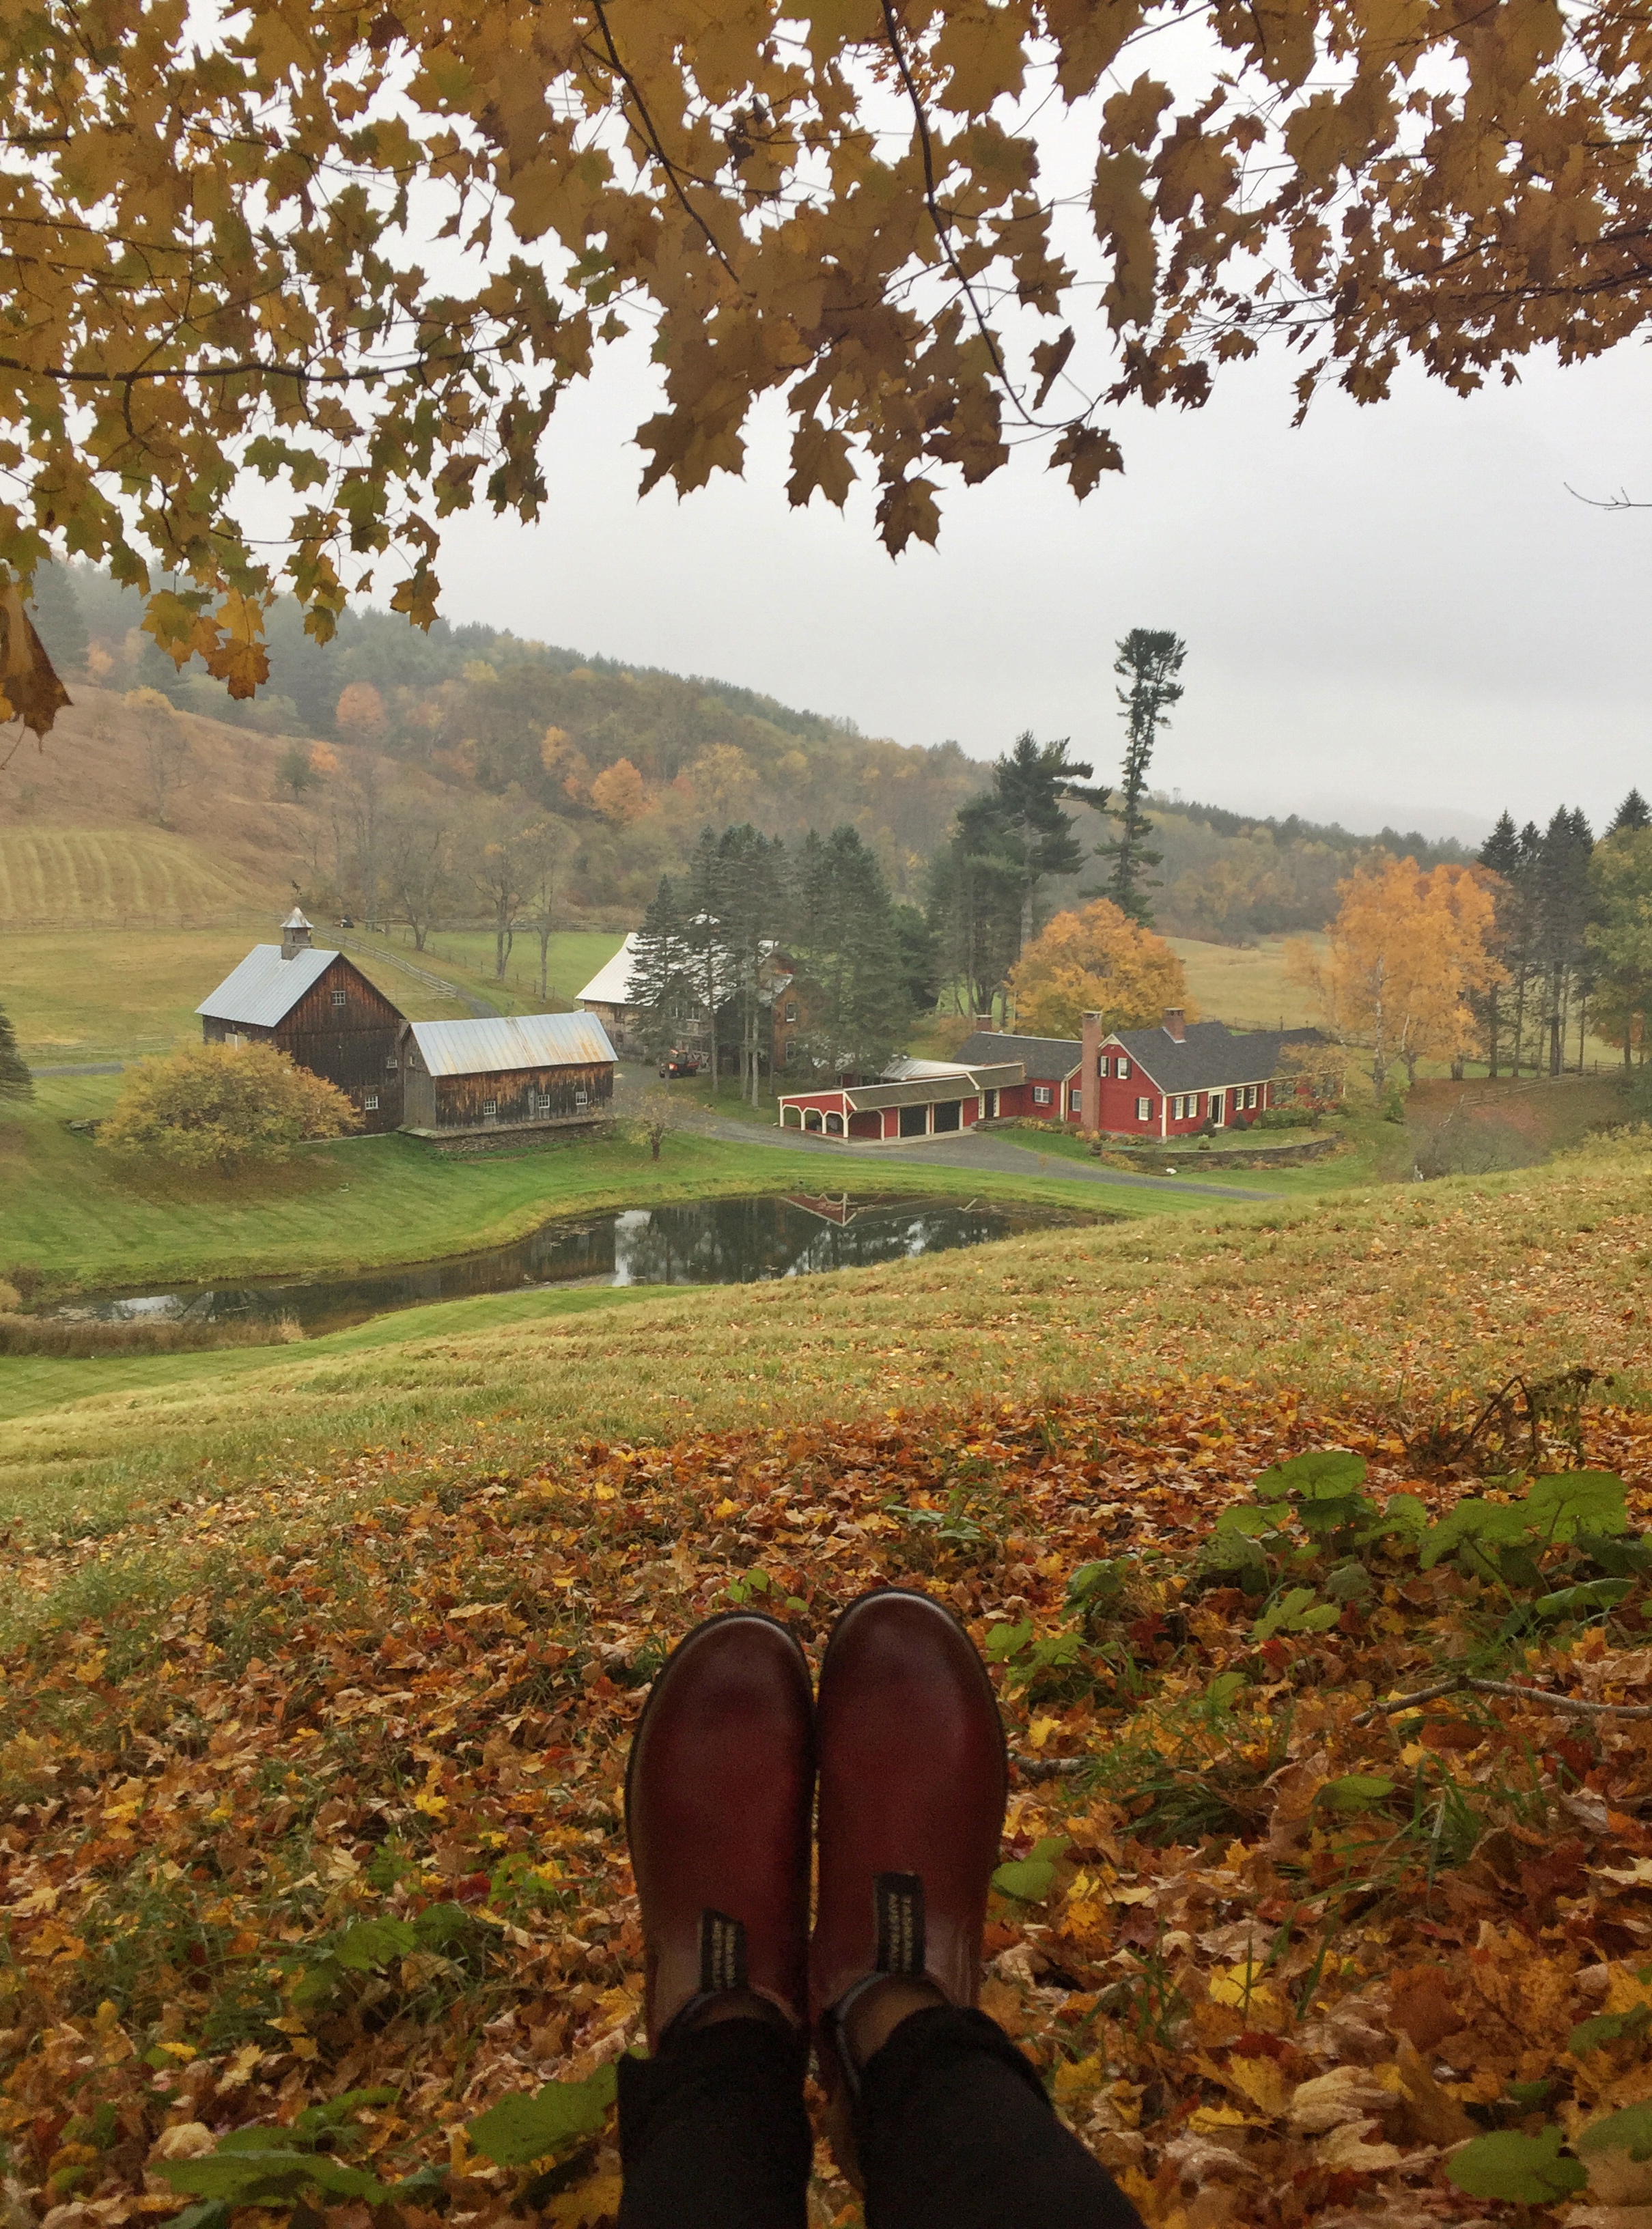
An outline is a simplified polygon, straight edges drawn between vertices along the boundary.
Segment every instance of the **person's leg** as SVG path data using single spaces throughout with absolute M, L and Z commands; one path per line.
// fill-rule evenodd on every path
M 1036 2071 L 994 2023 L 975 2009 L 985 1909 L 1001 1834 L 1007 1776 L 1002 1731 L 992 1685 L 967 1636 L 941 1605 L 909 1590 L 885 1590 L 852 1604 L 836 1627 L 822 1667 L 818 1699 L 820 1888 L 809 1980 L 834 2149 L 865 2195 L 869 2229 L 1133 2229 L 1138 2217 L 1109 2176 L 1057 2120 Z
M 646 2009 L 651 2059 L 620 2061 L 621 2229 L 803 2229 L 813 2145 L 803 2102 L 810 1804 L 814 1780 L 808 1667 L 794 1637 L 773 1621 L 742 1612 L 697 1627 L 677 1649 L 656 1681 L 634 1739 L 627 1770 L 627 1821 L 645 1943 Z

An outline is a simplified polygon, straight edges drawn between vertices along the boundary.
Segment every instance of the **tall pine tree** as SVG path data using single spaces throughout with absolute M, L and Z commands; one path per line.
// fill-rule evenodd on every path
M 820 1077 L 876 1075 L 886 1065 L 910 1018 L 890 898 L 881 866 L 852 826 L 840 825 L 826 838 L 811 831 L 796 857 L 791 886 L 793 927 L 788 944 L 802 982 L 805 1025 L 799 1044 L 805 1058 Z
M 1155 884 L 1147 870 L 1161 863 L 1162 855 L 1146 846 L 1154 825 L 1144 810 L 1148 771 L 1160 729 L 1168 723 L 1170 713 L 1185 693 L 1178 677 L 1186 656 L 1186 644 L 1172 632 L 1135 628 L 1119 642 L 1114 671 L 1128 684 L 1116 691 L 1127 727 L 1127 746 L 1118 803 L 1112 810 L 1121 832 L 1099 848 L 1098 856 L 1113 863 L 1104 893 L 1130 917 L 1148 927 L 1154 919 L 1145 893 Z

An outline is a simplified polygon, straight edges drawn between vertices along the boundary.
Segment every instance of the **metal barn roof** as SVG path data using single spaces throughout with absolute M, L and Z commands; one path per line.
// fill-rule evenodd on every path
M 614 1006 L 625 1006 L 635 1003 L 630 995 L 630 981 L 639 936 L 635 931 L 627 935 L 620 947 L 577 995 L 580 1001 Z
M 556 1013 L 409 1024 L 421 1061 L 432 1076 L 492 1074 L 614 1062 L 615 1053 L 600 1021 L 587 1012 Z
M 285 959 L 280 945 L 258 945 L 195 1011 L 202 1017 L 261 1027 L 275 1027 L 342 954 L 334 950 L 305 947 Z

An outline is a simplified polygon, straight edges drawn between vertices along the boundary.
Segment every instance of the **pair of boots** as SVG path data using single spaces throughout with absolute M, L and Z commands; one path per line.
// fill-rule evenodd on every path
M 635 1735 L 627 1771 L 627 1822 L 646 1947 L 646 2012 L 652 2061 L 621 2065 L 621 2144 L 629 2204 L 621 2224 L 669 2219 L 714 2222 L 800 2218 L 811 2149 L 800 2097 L 811 2035 L 828 2103 L 827 2128 L 839 2166 L 868 2196 L 868 2221 L 984 2219 L 1006 2229 L 1028 2204 L 1041 2221 L 1128 2225 L 1136 2217 L 1100 2168 L 1056 2122 L 1032 2065 L 976 2007 L 984 1917 L 1006 1804 L 1006 1756 L 996 1700 L 980 1658 L 950 1613 L 920 1592 L 886 1588 L 860 1598 L 837 1621 L 822 1662 L 817 1698 L 797 1639 L 778 1622 L 743 1610 L 707 1621 L 685 1638 L 656 1680 Z M 810 1931 L 811 1819 L 818 1793 L 818 1884 Z M 951 2175 L 967 2194 L 942 2198 Z M 728 2181 L 728 2203 L 706 2186 Z

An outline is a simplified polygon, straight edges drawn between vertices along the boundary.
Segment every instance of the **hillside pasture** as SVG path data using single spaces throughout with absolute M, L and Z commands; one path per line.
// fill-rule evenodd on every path
M 26 825 L 0 829 L 0 928 L 16 930 L 36 925 L 91 927 L 129 921 L 182 925 L 234 919 L 248 905 L 245 882 L 223 869 L 202 844 L 157 828 L 37 827 Z
M 1269 937 L 1254 944 L 1230 946 L 1184 937 L 1168 937 L 1167 941 L 1185 967 L 1189 994 L 1205 1019 L 1219 1019 L 1236 1030 L 1308 1026 L 1316 1020 L 1309 994 L 1287 975 L 1287 939 Z M 1322 947 L 1323 937 L 1309 941 Z
M 62 1066 L 136 1057 L 201 1037 L 196 1007 L 256 943 L 275 941 L 279 933 L 273 914 L 262 920 L 247 914 L 237 924 L 209 928 L 112 927 L 63 932 L 34 931 L 8 935 L 0 958 L 0 1004 L 10 1016 L 25 1057 L 34 1066 Z M 438 992 L 377 954 L 352 952 L 349 957 L 413 1020 L 463 1018 L 471 1011 L 457 991 L 451 997 Z

